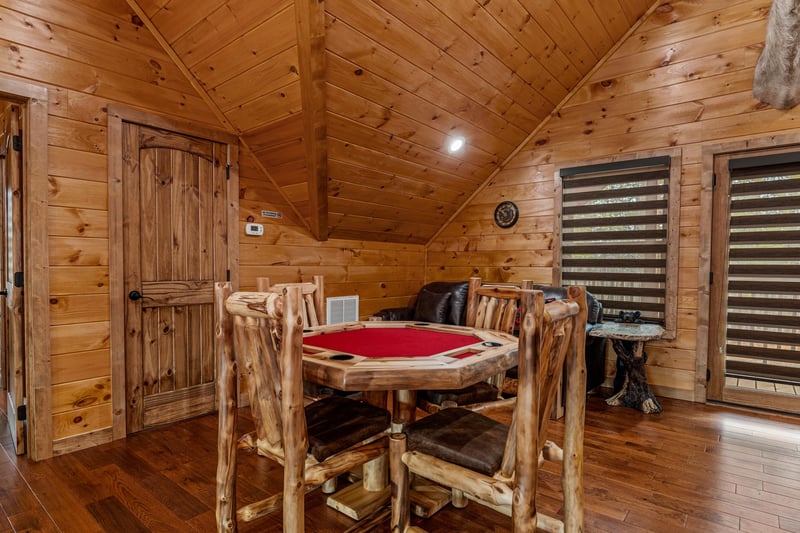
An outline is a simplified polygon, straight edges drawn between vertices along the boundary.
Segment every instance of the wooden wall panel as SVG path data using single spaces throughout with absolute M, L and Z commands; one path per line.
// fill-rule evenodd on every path
M 49 162 L 47 229 L 49 238 L 51 374 L 53 406 L 51 416 L 54 453 L 80 448 L 82 440 L 95 444 L 111 438 L 110 378 L 108 280 L 108 193 L 106 107 L 111 102 L 218 129 L 219 125 L 213 114 L 150 33 L 141 26 L 124 0 L 99 0 L 93 1 L 51 0 L 45 2 L 21 1 L 1 5 L 0 12 L 4 30 L 0 41 L 7 52 L 0 59 L 0 74 L 20 77 L 48 88 L 49 120 L 46 143 Z M 84 399 L 87 390 L 98 396 L 91 401 Z
M 706 340 L 697 336 L 700 236 L 700 180 L 703 170 L 701 158 L 703 145 L 797 131 L 800 110 L 776 111 L 755 101 L 751 96 L 753 69 L 764 39 L 769 0 L 702 1 L 678 0 L 655 10 L 609 59 L 586 80 L 516 156 L 428 246 L 426 280 L 444 276 L 478 274 L 495 281 L 518 281 L 529 275 L 539 283 L 551 283 L 554 190 L 553 165 L 672 147 L 682 148 L 682 162 L 678 289 L 678 323 L 676 339 L 648 343 L 648 378 L 656 394 L 696 400 L 697 368 L 705 368 L 705 361 L 698 362 L 696 352 Z M 501 230 L 492 223 L 492 213 L 498 201 L 513 200 L 520 208 L 520 221 L 512 228 Z M 640 9 L 637 1 L 620 0 L 617 16 Z M 610 349 L 607 370 L 609 384 L 614 371 L 614 353 Z
M 55 385 L 66 383 L 79 381 L 91 378 L 106 376 L 110 374 L 110 349 L 100 349 L 83 352 L 74 352 L 66 354 L 54 355 L 51 360 L 52 368 L 52 384 Z
M 255 175 L 253 167 L 243 164 L 240 168 L 240 189 L 248 193 L 247 201 L 242 200 L 240 206 L 241 226 L 248 222 L 256 222 L 264 225 L 264 234 L 260 236 L 240 235 L 240 285 L 243 290 L 254 289 L 256 277 L 267 276 L 274 282 L 310 281 L 314 275 L 322 274 L 325 279 L 325 292 L 327 297 L 350 295 L 359 295 L 359 315 L 363 320 L 383 308 L 409 305 L 423 284 L 425 257 L 424 245 L 418 244 L 402 244 L 336 239 L 321 242 L 315 241 L 308 230 L 285 218 L 273 219 L 260 217 L 261 210 L 285 211 L 285 204 L 275 203 L 276 192 Z

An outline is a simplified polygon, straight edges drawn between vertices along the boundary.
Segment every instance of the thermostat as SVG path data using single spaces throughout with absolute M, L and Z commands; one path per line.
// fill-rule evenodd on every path
M 248 235 L 253 235 L 258 236 L 263 235 L 263 225 L 255 223 L 246 223 L 245 233 Z

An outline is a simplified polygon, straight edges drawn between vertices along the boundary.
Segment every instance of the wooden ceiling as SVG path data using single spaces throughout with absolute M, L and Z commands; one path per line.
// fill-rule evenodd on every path
M 318 239 L 334 238 L 426 243 L 518 148 L 648 9 L 653 0 L 255 0 L 127 0 L 213 109 L 225 127 L 238 134 L 245 151 L 252 151 L 258 171 L 279 191 L 292 212 L 286 214 L 304 223 Z M 465 137 L 466 147 L 459 154 L 449 154 L 445 146 L 452 136 Z

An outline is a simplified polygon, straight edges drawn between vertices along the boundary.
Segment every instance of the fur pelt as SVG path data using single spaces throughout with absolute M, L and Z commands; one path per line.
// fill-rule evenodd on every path
M 768 19 L 767 30 L 764 48 L 756 64 L 753 89 L 753 96 L 761 102 L 769 104 L 778 109 L 789 109 L 800 103 L 800 0 L 773 0 Z

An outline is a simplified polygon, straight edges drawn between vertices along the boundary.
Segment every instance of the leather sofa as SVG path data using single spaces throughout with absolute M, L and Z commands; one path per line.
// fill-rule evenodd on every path
M 460 325 L 465 325 L 466 306 L 468 291 L 468 282 L 438 282 L 427 283 L 420 291 L 414 305 L 407 307 L 383 309 L 374 315 L 384 320 L 419 321 Z M 587 391 L 591 391 L 602 384 L 605 379 L 605 351 L 607 339 L 600 337 L 591 337 L 588 333 L 602 322 L 602 303 L 593 295 L 587 291 L 587 318 L 586 343 Z M 558 286 L 534 285 L 533 289 L 542 291 L 545 298 L 562 299 L 566 297 L 566 288 Z M 511 369 L 510 376 L 517 369 Z
M 415 321 L 461 325 L 465 324 L 467 298 L 469 286 L 468 282 L 450 282 L 438 281 L 426 284 L 421 288 L 416 300 L 412 306 L 384 309 L 373 315 L 385 320 Z

